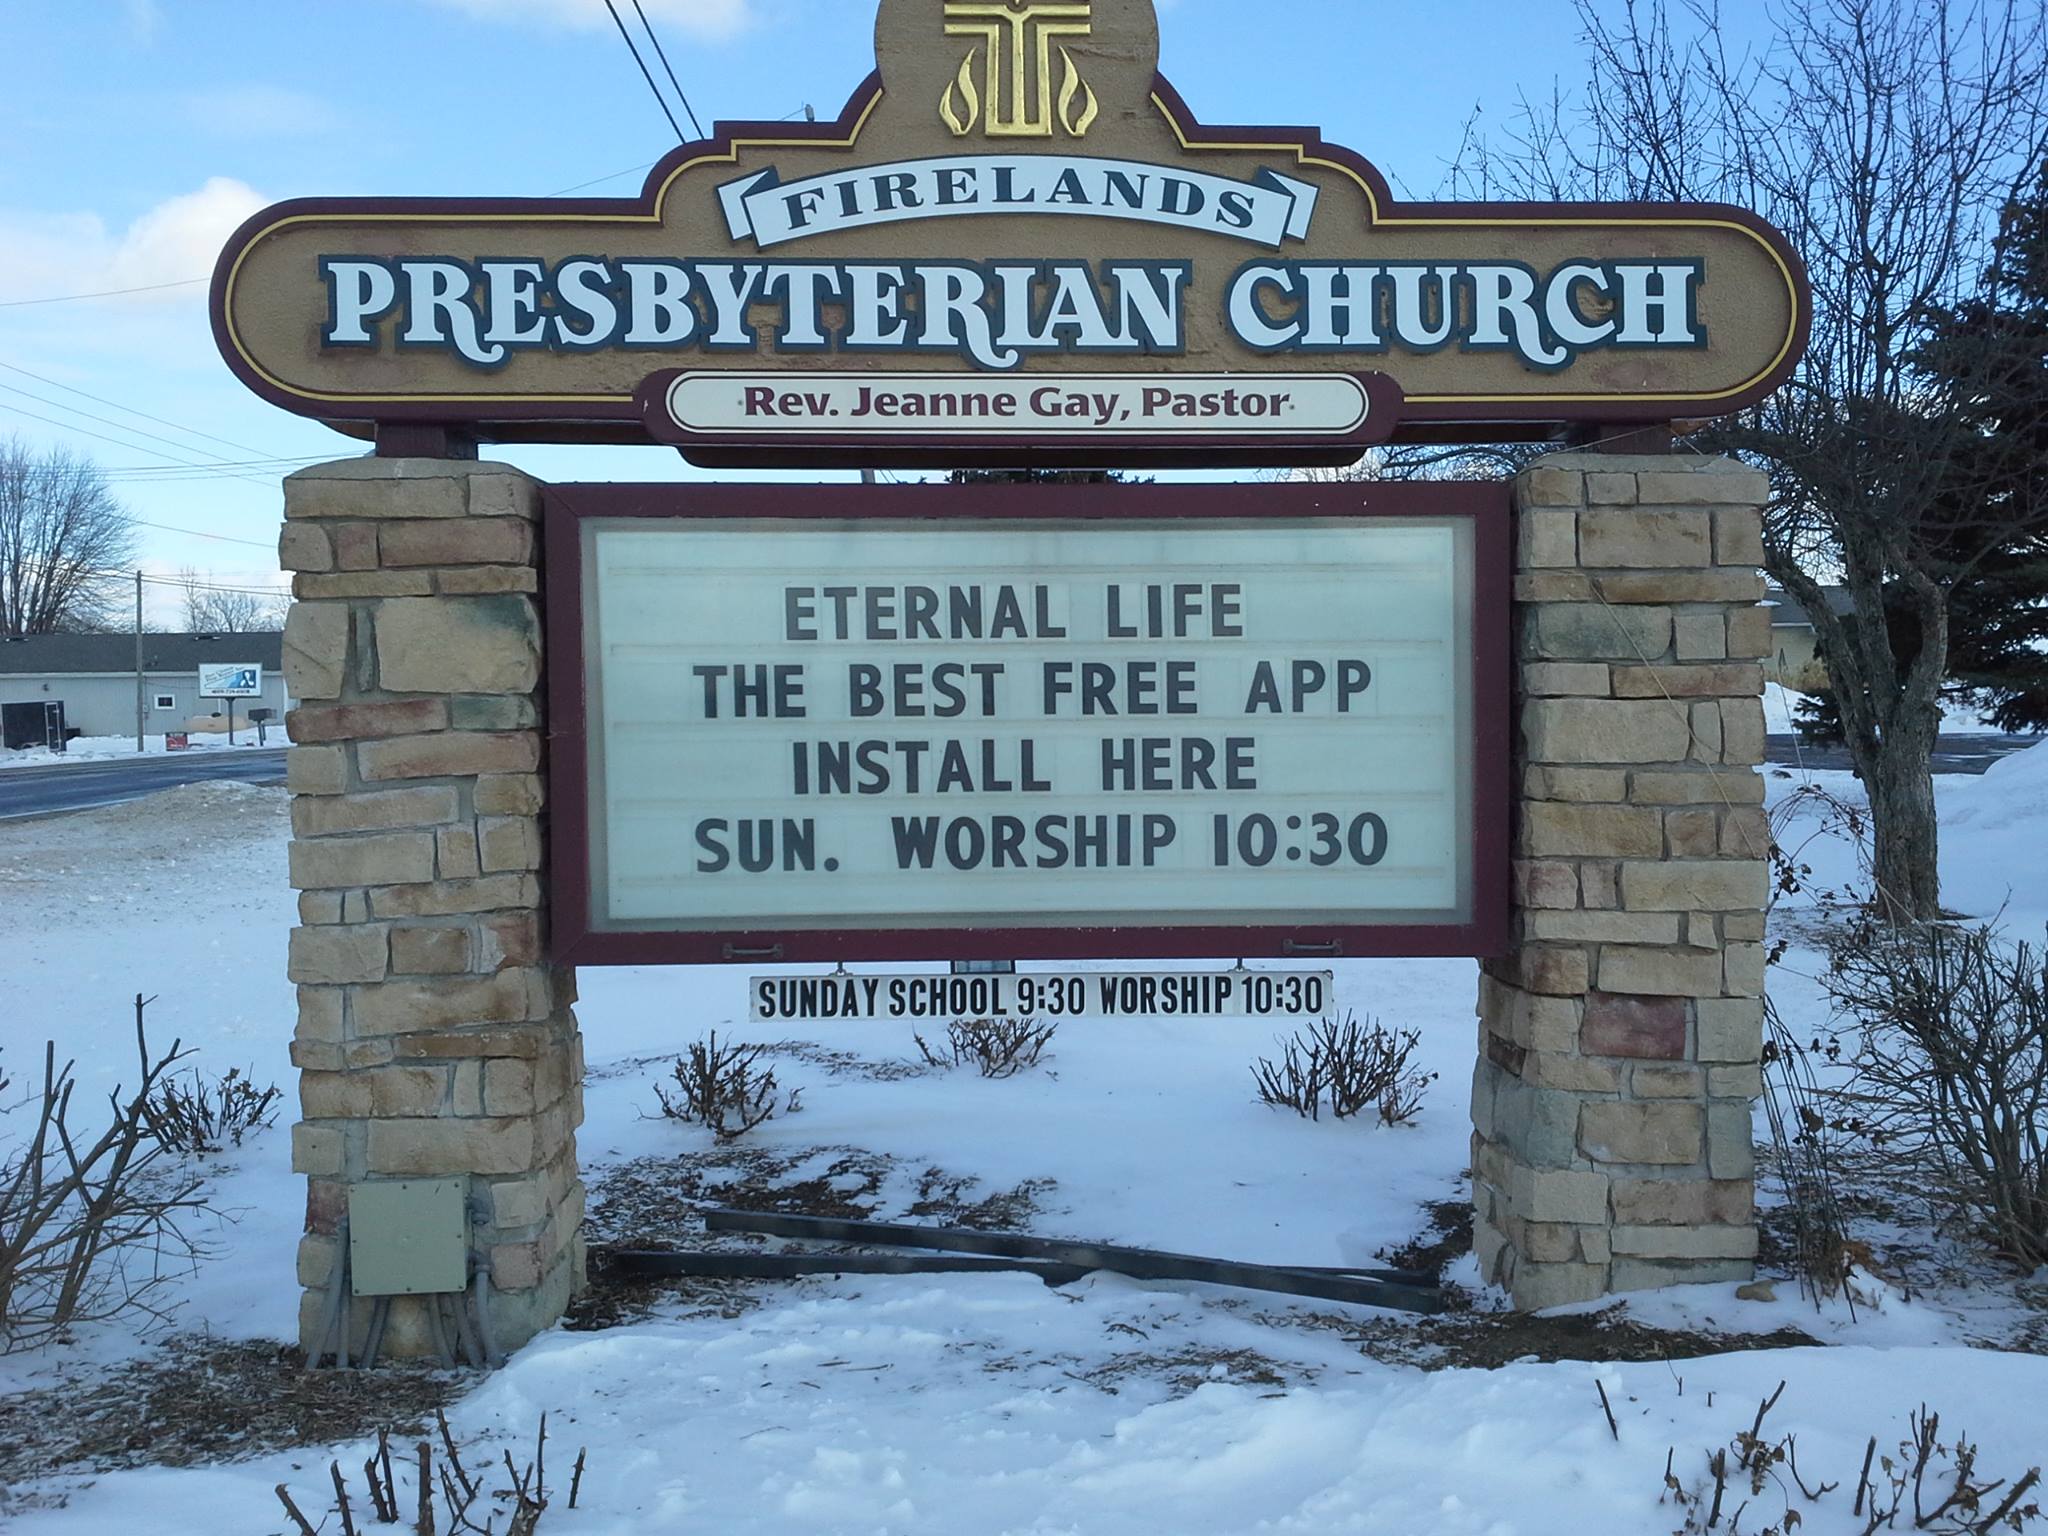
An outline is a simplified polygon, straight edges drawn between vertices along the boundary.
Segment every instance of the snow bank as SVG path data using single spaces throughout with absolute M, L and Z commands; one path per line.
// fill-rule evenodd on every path
M 1941 861 L 1944 905 L 1982 919 L 2001 915 L 2005 927 L 2017 937 L 2038 938 L 2048 922 L 2048 887 L 2039 856 L 2048 846 L 2048 742 L 2001 759 L 1981 778 L 1945 777 L 1936 779 L 1941 825 Z
M 1494 1371 L 1419 1371 L 1372 1362 L 1343 1345 L 1341 1331 L 1296 1333 L 1271 1356 L 1275 1336 L 1176 1293 L 1103 1280 L 1055 1294 L 1024 1277 L 966 1277 L 943 1285 L 818 1283 L 793 1288 L 756 1313 L 544 1338 L 450 1413 L 457 1434 L 527 1461 L 540 1413 L 549 1413 L 550 1489 L 559 1490 L 579 1446 L 591 1453 L 577 1513 L 551 1511 L 546 1525 L 613 1536 L 696 1530 L 769 1533 L 886 1532 L 893 1536 L 1072 1532 L 1093 1536 L 1273 1532 L 1456 1536 L 1642 1536 L 1682 1525 L 1663 1484 L 1667 1453 L 1682 1484 L 1712 1493 L 1706 1456 L 1749 1429 L 1759 1403 L 1788 1382 L 1765 1437 L 1796 1433 L 1801 1475 L 1840 1485 L 1817 1506 L 1797 1503 L 1809 1536 L 1862 1531 L 1849 1512 L 1868 1436 L 1892 1453 L 1922 1402 L 1980 1443 L 1986 1477 L 2017 1476 L 2038 1461 L 2048 1362 L 2034 1356 L 1953 1350 L 1790 1350 L 1634 1365 L 1525 1362 Z M 69 1504 L 20 1519 L 28 1536 L 85 1536 L 144 1529 L 165 1536 L 280 1528 L 273 1484 L 289 1484 L 312 1519 L 328 1506 L 325 1450 L 180 1473 L 140 1472 L 58 1482 Z M 1761 1496 L 1735 1490 L 1751 1530 L 1783 1521 L 1786 1494 L 1768 1484 Z M 360 1467 L 370 1446 L 337 1449 L 343 1467 Z M 1620 1428 L 1615 1439 L 1599 1406 L 1604 1386 Z
M 2048 741 L 1999 760 L 1980 778 L 1959 778 L 1942 785 L 1941 814 L 1944 834 L 1971 840 L 1988 833 L 2022 834 L 2033 839 L 2034 848 L 2048 847 Z
M 1996 761 L 1985 775 L 1943 774 L 1933 779 L 1938 807 L 1943 905 L 1980 921 L 1998 917 L 2015 936 L 2036 937 L 2048 923 L 2048 874 L 2036 852 L 2048 846 L 2048 741 Z M 1813 872 L 1809 883 L 1816 888 L 1868 893 L 1868 878 L 1848 837 L 1824 828 L 1832 813 L 1802 790 L 1816 790 L 1867 815 L 1868 796 L 1863 785 L 1849 772 L 1766 770 L 1766 782 L 1782 845 Z M 1800 795 L 1797 808 L 1786 810 L 1787 799 Z

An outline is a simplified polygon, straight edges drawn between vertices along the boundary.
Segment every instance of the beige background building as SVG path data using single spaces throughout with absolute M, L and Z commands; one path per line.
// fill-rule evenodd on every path
M 1763 661 L 1767 679 L 1793 690 L 1810 693 L 1828 687 L 1827 671 L 1819 656 L 1812 618 L 1799 600 L 1774 584 L 1767 592 L 1765 604 L 1771 616 L 1771 652 Z M 1828 599 L 1836 614 L 1847 614 L 1851 598 L 1845 589 L 1828 588 Z
M 136 727 L 135 641 L 132 633 L 0 637 L 0 703 L 63 701 L 68 727 L 88 737 L 133 735 Z M 274 729 L 291 706 L 283 674 L 281 631 L 218 635 L 146 634 L 143 638 L 145 726 L 147 733 L 226 730 L 225 704 L 199 698 L 198 668 L 237 661 L 263 666 L 263 697 L 236 701 L 237 725 L 248 722 L 250 708 L 268 708 Z

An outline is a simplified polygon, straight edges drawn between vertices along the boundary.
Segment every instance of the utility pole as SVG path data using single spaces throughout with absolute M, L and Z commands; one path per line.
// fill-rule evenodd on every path
M 143 612 L 143 572 L 138 570 L 135 576 L 134 658 L 136 697 L 136 749 L 139 754 L 145 751 L 146 704 L 144 667 Z

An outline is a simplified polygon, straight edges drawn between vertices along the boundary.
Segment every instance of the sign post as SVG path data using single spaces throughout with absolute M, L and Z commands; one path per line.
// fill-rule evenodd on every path
M 1722 205 L 1418 203 L 1312 128 L 1206 125 L 1161 75 L 1154 0 L 879 0 L 874 69 L 833 122 L 734 122 L 669 154 L 632 198 L 307 198 L 256 214 L 222 251 L 210 300 L 221 355 L 258 397 L 374 443 L 375 453 L 292 475 L 282 550 L 297 596 L 285 637 L 301 926 L 291 944 L 306 1117 L 293 1146 L 312 1187 L 302 1273 L 329 1274 L 351 1185 L 467 1178 L 498 1342 L 515 1346 L 558 1318 L 581 1271 L 576 964 L 906 962 L 979 962 L 938 997 L 1110 1004 L 1024 962 L 1152 961 L 1112 980 L 1137 999 L 1285 1014 L 1269 994 L 1202 987 L 1232 957 L 1311 963 L 1400 954 L 1481 957 L 1472 1175 L 1481 1267 L 1529 1308 L 1677 1282 L 1747 1276 L 1756 1250 L 1750 1104 L 1760 1085 L 1765 908 L 1760 475 L 1669 454 L 1674 425 L 1754 407 L 1792 376 L 1808 337 L 1811 297 L 1798 255 L 1755 213 Z M 1352 466 L 1377 443 L 1603 444 L 1537 460 L 1509 486 L 1340 484 L 1122 486 L 543 486 L 475 456 L 480 443 L 669 444 L 697 465 L 815 470 Z M 308 1351 L 366 1313 L 331 1314 L 308 1292 Z M 391 1336 L 427 1348 L 427 1317 L 400 1306 Z M 876 1004 L 863 983 L 789 1005 Z

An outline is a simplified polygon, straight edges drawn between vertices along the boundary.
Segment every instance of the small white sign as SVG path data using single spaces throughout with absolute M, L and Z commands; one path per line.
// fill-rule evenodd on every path
M 221 663 L 198 667 L 199 694 L 203 699 L 237 699 L 262 697 L 262 666 L 254 663 Z
M 847 975 L 755 977 L 749 983 L 751 1019 L 754 1023 L 848 1021 L 943 1022 L 962 1019 L 1030 1019 L 1051 1020 L 1313 1018 L 1329 1014 L 1334 1002 L 1334 973 L 1235 970 L 1191 972 L 1089 972 L 982 975 Z
M 677 378 L 667 392 L 667 412 L 684 432 L 730 437 L 735 435 L 1035 439 L 1051 434 L 1085 437 L 1350 437 L 1364 425 L 1372 407 L 1364 385 L 1345 375 L 1062 375 L 1058 380 L 903 373 L 774 373 L 688 372 Z

